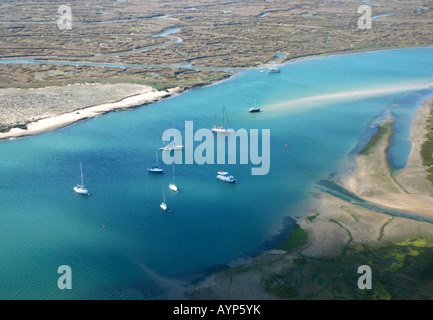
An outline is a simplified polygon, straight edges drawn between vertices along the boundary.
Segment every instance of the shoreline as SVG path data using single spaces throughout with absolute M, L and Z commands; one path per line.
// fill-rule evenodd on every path
M 101 116 L 108 113 L 119 111 L 123 111 L 137 108 L 141 106 L 158 102 L 176 96 L 186 91 L 180 87 L 159 91 L 155 90 L 149 86 L 146 90 L 141 93 L 125 97 L 117 101 L 104 103 L 96 105 L 79 108 L 72 111 L 31 121 L 25 124 L 26 130 L 20 127 L 12 128 L 5 132 L 0 132 L 0 141 L 5 140 L 12 140 L 40 134 L 47 132 L 56 130 Z
M 386 48 L 372 48 L 354 49 L 352 50 L 348 49 L 341 51 L 330 52 L 324 53 L 315 53 L 286 60 L 283 60 L 279 65 L 285 65 L 310 59 L 317 58 L 321 58 L 337 56 L 344 55 L 356 54 L 372 52 L 376 52 L 387 51 L 412 49 L 423 48 L 433 48 L 433 45 L 427 45 L 425 46 L 420 46 L 398 47 L 394 47 L 394 46 Z M 256 67 L 246 68 L 244 69 L 259 69 L 269 67 L 269 61 L 268 63 L 260 65 Z M 242 70 L 245 68 L 235 69 L 236 70 Z
M 360 157 L 358 153 L 356 160 L 356 170 L 350 177 L 342 179 L 342 184 L 346 189 L 364 199 L 378 205 L 422 215 L 433 216 L 433 187 L 427 179 L 427 173 L 423 166 L 420 152 L 422 143 L 425 141 L 427 133 L 425 127 L 428 113 L 432 107 L 433 100 L 433 96 L 430 96 L 421 104 L 411 124 L 410 136 L 409 140 L 413 143 L 405 168 L 395 171 L 392 170 L 387 156 L 385 160 L 371 157 Z M 386 180 L 379 176 L 385 172 L 393 179 Z M 385 156 L 389 144 L 389 140 L 385 148 Z
M 149 86 L 149 90 L 152 89 L 152 92 L 147 91 L 143 93 L 124 97 L 117 101 L 113 102 L 107 102 L 97 105 L 81 107 L 69 112 L 53 116 L 38 119 L 33 121 L 29 121 L 22 125 L 16 126 L 11 126 L 5 131 L 0 131 L 0 141 L 17 139 L 37 135 L 45 132 L 54 131 L 72 125 L 98 117 L 111 112 L 128 110 L 137 108 L 141 106 L 158 102 L 165 99 L 173 97 L 179 94 L 197 87 L 182 88 L 177 87 L 161 91 L 154 92 L 153 88 Z M 433 47 L 433 46 L 424 46 L 420 47 L 414 47 L 404 48 L 394 47 L 387 49 L 380 48 L 376 50 L 371 48 L 354 50 L 339 52 L 335 52 L 312 54 L 287 60 L 281 64 L 284 65 L 310 59 L 369 52 L 395 50 L 412 49 L 428 47 Z M 204 87 L 214 85 L 218 83 L 232 79 L 240 71 L 245 70 L 266 68 L 269 65 L 260 65 L 262 66 L 234 69 L 230 76 L 224 79 L 208 83 L 199 87 Z M 433 85 L 430 82 L 428 86 Z
M 425 126 L 428 114 L 433 107 L 433 96 L 429 96 L 420 106 L 411 124 L 410 138 L 412 146 L 407 165 L 397 173 L 397 179 L 401 186 L 394 180 L 386 153 L 393 130 L 386 132 L 371 149 L 371 154 L 361 155 L 361 152 L 356 155 L 356 169 L 348 169 L 332 179 L 338 185 L 373 204 L 385 206 L 391 210 L 405 209 L 409 211 L 409 215 L 402 217 L 376 211 L 372 208 L 361 206 L 322 190 L 311 196 L 310 209 L 305 217 L 296 219 L 297 224 L 308 233 L 308 241 L 294 250 L 288 251 L 273 249 L 252 257 L 248 263 L 234 268 L 228 267 L 224 270 L 207 275 L 190 286 L 185 292 L 191 300 L 234 299 L 337 299 L 342 297 L 329 291 L 327 285 L 322 286 L 318 281 L 306 280 L 305 270 L 309 271 L 312 263 L 323 263 L 328 266 L 331 261 L 344 261 L 347 257 L 348 252 L 355 252 L 362 257 L 362 248 L 370 248 L 380 250 L 389 246 L 398 246 L 404 243 L 412 243 L 433 240 L 432 222 L 417 220 L 417 212 L 433 218 L 433 187 L 426 178 L 427 173 L 422 164 L 420 149 L 426 135 Z M 296 273 L 299 269 L 303 270 L 297 276 L 287 283 L 288 274 Z M 327 275 L 313 273 L 307 277 L 327 279 Z M 374 196 L 376 192 L 383 192 L 383 196 L 392 195 L 384 201 L 380 197 Z M 338 277 L 339 285 L 347 286 L 344 279 Z M 298 285 L 293 284 L 302 280 L 309 284 Z M 381 172 L 379 180 L 375 180 L 377 172 Z M 307 268 L 300 261 L 308 260 Z M 392 119 L 387 121 L 387 126 L 392 126 Z M 423 247 L 414 245 L 415 250 Z M 422 177 L 424 183 L 418 183 Z M 386 269 L 383 265 L 379 267 Z
M 432 184 L 427 179 L 428 173 L 423 165 L 422 161 L 421 151 L 422 145 L 427 139 L 426 135 L 428 133 L 426 129 L 427 120 L 433 107 L 433 95 L 432 95 L 426 99 L 420 107 L 415 116 L 411 126 L 411 131 L 409 139 L 412 143 L 412 148 L 405 168 L 397 171 L 395 177 L 409 193 L 421 193 L 426 190 L 430 190 L 429 195 L 433 198 L 433 191 Z

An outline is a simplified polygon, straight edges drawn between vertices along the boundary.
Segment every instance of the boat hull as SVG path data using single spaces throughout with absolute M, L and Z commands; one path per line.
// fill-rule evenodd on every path
M 160 148 L 160 150 L 167 151 L 173 151 L 180 150 L 184 149 L 184 146 L 177 145 L 175 146 L 167 146 Z
M 267 70 L 269 71 L 267 72 L 272 73 L 280 73 L 281 70 L 278 68 L 271 68 Z
M 237 183 L 237 180 L 233 178 L 234 179 L 229 179 L 221 178 L 217 177 L 217 179 L 218 179 L 225 182 L 230 183 Z
M 216 178 L 219 180 L 229 183 L 237 183 L 237 179 L 230 175 L 226 172 L 220 171 L 219 173 L 218 171 Z
M 231 134 L 233 131 L 233 129 L 216 128 L 212 128 L 212 132 L 214 133 L 227 134 Z
M 150 168 L 149 167 L 148 172 L 153 173 L 164 173 L 164 169 L 159 169 L 161 168 L 152 167 L 154 168 Z
M 89 193 L 87 189 L 79 185 L 75 186 L 73 189 L 76 193 L 86 195 L 90 194 Z

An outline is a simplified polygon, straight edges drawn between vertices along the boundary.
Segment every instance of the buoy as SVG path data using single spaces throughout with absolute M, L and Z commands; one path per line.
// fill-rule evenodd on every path
M 103 224 L 101 224 L 102 228 L 105 228 L 105 225 Z
M 286 147 L 289 145 L 285 144 L 285 148 Z

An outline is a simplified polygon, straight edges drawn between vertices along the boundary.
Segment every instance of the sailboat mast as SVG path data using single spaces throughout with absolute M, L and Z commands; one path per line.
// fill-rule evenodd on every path
M 80 162 L 80 166 L 81 176 L 81 186 L 84 187 L 83 173 L 82 166 L 82 162 Z
M 174 162 L 173 163 L 173 184 L 175 184 L 175 175 Z
M 230 129 L 231 127 L 228 117 L 229 116 L 225 116 L 227 117 L 228 128 Z

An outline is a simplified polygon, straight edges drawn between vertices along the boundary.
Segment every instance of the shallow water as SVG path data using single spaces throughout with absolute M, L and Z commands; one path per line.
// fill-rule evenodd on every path
M 348 156 L 365 145 L 379 123 L 390 116 L 396 117 L 394 140 L 389 154 L 395 167 L 404 166 L 410 149 L 406 142 L 411 120 L 424 99 L 433 93 L 425 84 L 433 81 L 433 48 L 418 48 L 325 57 L 299 61 L 282 66 L 280 74 L 268 74 L 265 69 L 246 69 L 230 79 L 211 86 L 187 92 L 177 97 L 130 111 L 113 113 L 53 132 L 19 140 L 0 142 L 0 257 L 0 299 L 166 299 L 180 296 L 183 288 L 203 273 L 268 246 L 273 246 L 280 233 L 287 234 L 297 218 L 301 218 L 307 213 L 302 210 L 314 191 L 316 181 L 345 170 L 350 165 Z M 151 175 L 146 169 L 156 164 L 155 151 L 162 146 L 162 133 L 174 124 L 183 134 L 185 121 L 193 121 L 195 130 L 213 127 L 216 113 L 220 118 L 223 104 L 233 129 L 271 129 L 270 172 L 263 176 L 251 176 L 251 165 L 184 164 L 176 166 L 176 182 L 181 191 L 178 195 L 170 191 L 167 186 L 172 180 L 171 166 L 166 165 L 166 175 Z M 72 290 L 59 290 L 57 286 L 57 268 L 61 265 L 70 265 L 73 276 Z M 92 194 L 88 197 L 75 194 L 71 188 L 79 181 L 80 161 L 83 165 L 86 186 Z M 233 185 L 215 180 L 217 170 L 228 170 L 240 183 Z M 163 193 L 163 186 L 170 213 L 162 211 L 159 206 Z M 264 112 L 254 114 L 246 112 L 255 102 Z

